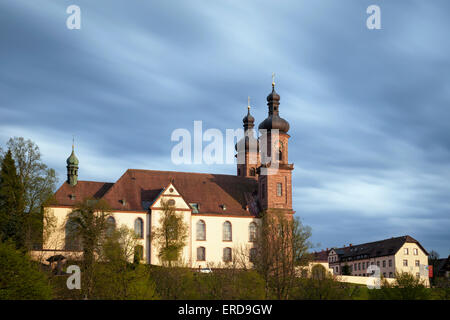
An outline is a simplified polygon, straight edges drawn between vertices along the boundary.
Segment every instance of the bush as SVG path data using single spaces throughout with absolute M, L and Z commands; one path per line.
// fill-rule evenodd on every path
M 430 289 L 426 288 L 421 280 L 410 273 L 405 272 L 403 273 L 399 273 L 396 277 L 396 281 L 391 285 L 386 282 L 388 281 L 383 281 L 380 289 L 374 289 L 369 291 L 369 298 L 373 300 L 425 300 L 430 299 Z
M 28 255 L 16 249 L 14 243 L 10 242 L 0 242 L 0 300 L 22 300 L 45 299 L 52 299 L 52 291 L 47 278 L 43 272 L 39 270 L 39 265 L 31 260 Z

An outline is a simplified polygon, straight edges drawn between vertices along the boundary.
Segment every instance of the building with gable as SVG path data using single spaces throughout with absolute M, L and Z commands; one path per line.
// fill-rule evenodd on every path
M 151 240 L 151 231 L 158 226 L 163 210 L 161 203 L 163 200 L 174 208 L 177 213 L 181 214 L 188 228 L 188 241 L 182 253 L 184 262 L 193 268 L 204 267 L 210 264 L 216 265 L 232 261 L 235 250 L 244 250 L 251 256 L 263 212 L 282 211 L 288 216 L 292 216 L 294 212 L 292 206 L 292 175 L 293 165 L 288 163 L 289 123 L 279 116 L 280 97 L 275 90 L 275 84 L 272 82 L 272 92 L 267 96 L 268 116 L 257 128 L 268 135 L 255 137 L 254 128 L 254 118 L 250 113 L 250 106 L 243 120 L 245 135 L 236 145 L 238 159 L 244 159 L 243 163 L 238 161 L 236 175 L 177 172 L 129 169 L 114 183 L 78 180 L 79 163 L 73 148 L 70 156 L 67 160 L 67 179 L 55 193 L 56 203 L 46 208 L 46 212 L 56 217 L 57 232 L 52 233 L 44 243 L 43 251 L 49 254 L 79 255 L 82 250 L 69 239 L 67 218 L 76 204 L 88 198 L 106 201 L 112 210 L 112 214 L 108 219 L 111 225 L 116 226 L 124 225 L 134 230 L 140 240 L 140 255 L 146 263 L 160 265 L 158 250 Z M 270 132 L 279 132 L 278 138 L 273 138 Z M 267 149 L 265 153 L 259 152 L 262 145 Z

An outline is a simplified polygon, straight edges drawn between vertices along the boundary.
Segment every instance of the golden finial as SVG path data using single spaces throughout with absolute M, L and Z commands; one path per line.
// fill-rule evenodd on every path
M 272 76 L 272 86 L 274 89 L 275 85 L 275 74 L 273 71 Z

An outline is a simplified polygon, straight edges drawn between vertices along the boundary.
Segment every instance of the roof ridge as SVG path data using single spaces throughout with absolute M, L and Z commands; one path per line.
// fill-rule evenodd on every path
M 211 175 L 218 176 L 216 175 L 224 176 L 228 176 L 238 178 L 246 178 L 244 177 L 237 176 L 233 174 L 228 174 L 208 173 L 195 172 L 177 171 L 161 170 L 141 169 L 128 169 L 125 171 L 132 171 L 151 172 L 170 173 L 192 174 L 201 175 Z
M 354 247 L 358 247 L 363 245 L 367 245 L 381 242 L 396 239 L 405 238 L 405 240 L 409 237 L 414 240 L 417 241 L 415 239 L 408 235 L 404 235 L 404 236 L 393 237 L 385 239 L 369 242 L 353 245 L 345 247 L 336 248 L 332 248 L 336 250 L 343 249 L 345 249 Z

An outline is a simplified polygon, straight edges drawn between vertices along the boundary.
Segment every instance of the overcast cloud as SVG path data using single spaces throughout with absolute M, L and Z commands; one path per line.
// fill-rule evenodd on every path
M 203 128 L 240 128 L 246 111 L 247 96 L 251 96 L 252 112 L 259 124 L 267 115 L 266 97 L 270 91 L 271 73 L 276 72 L 277 91 L 281 96 L 280 114 L 291 123 L 289 157 L 295 166 L 293 198 L 295 211 L 313 231 L 313 241 L 322 248 L 373 241 L 408 234 L 420 241 L 428 250 L 437 250 L 441 256 L 448 256 L 450 246 L 450 60 L 449 21 L 450 4 L 449 0 L 365 0 L 219 1 L 109 1 L 15 0 L 0 2 L 0 145 L 4 146 L 9 137 L 22 136 L 38 143 L 46 163 L 57 170 L 61 184 L 65 178 L 65 160 L 70 154 L 72 135 L 76 135 L 76 152 L 80 161 L 80 180 L 116 181 L 127 168 L 207 172 L 235 174 L 235 165 L 175 165 L 170 161 L 172 131 L 178 128 L 193 129 L 193 120 L 203 120 Z M 367 30 L 365 9 L 372 4 L 380 5 L 382 12 L 382 30 Z M 66 7 L 72 4 L 81 6 L 82 30 L 66 29 Z

